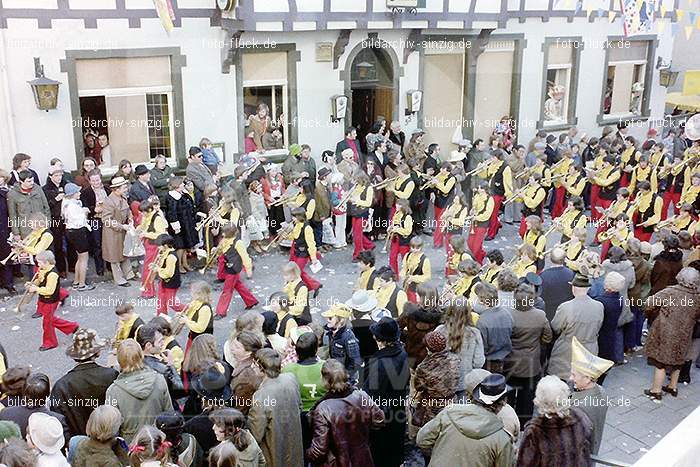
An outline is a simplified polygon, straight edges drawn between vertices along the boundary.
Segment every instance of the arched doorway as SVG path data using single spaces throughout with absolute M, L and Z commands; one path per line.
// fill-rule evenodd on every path
M 384 118 L 387 122 L 391 122 L 394 117 L 395 99 L 395 71 L 391 55 L 381 47 L 368 47 L 360 50 L 352 61 L 350 72 L 350 106 L 352 114 L 352 125 L 358 128 L 358 139 L 361 143 L 363 152 L 367 153 L 368 149 L 365 145 L 365 137 L 374 122 L 380 117 Z

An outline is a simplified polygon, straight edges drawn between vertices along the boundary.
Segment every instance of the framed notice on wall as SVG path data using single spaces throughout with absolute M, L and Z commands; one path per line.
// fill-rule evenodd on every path
M 333 42 L 317 42 L 315 50 L 315 58 L 316 62 L 331 62 L 333 58 Z
M 217 155 L 220 161 L 223 163 L 230 162 L 226 160 L 225 148 L 225 144 L 224 142 L 220 142 L 218 143 L 212 143 L 212 149 Z

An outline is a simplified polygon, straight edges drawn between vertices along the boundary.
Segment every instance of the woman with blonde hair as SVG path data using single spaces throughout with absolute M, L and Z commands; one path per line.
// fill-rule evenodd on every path
M 552 375 L 543 378 L 538 384 L 536 389 L 534 403 L 537 409 L 538 416 L 532 419 L 525 427 L 521 441 L 516 465 L 539 466 L 569 465 L 586 466 L 591 464 L 590 458 L 593 441 L 593 427 L 589 418 L 579 409 L 571 406 L 569 401 L 570 393 L 569 386 L 556 376 Z
M 146 425 L 141 428 L 135 437 L 129 448 L 129 459 L 131 467 L 177 467 L 177 464 L 171 463 L 171 443 L 167 441 L 166 436 L 163 432 L 150 425 Z
M 472 369 L 481 368 L 485 362 L 483 341 L 480 331 L 474 326 L 473 313 L 470 305 L 467 299 L 462 296 L 450 302 L 446 309 L 445 316 L 445 323 L 438 326 L 436 330 L 447 337 L 447 347 L 449 351 L 461 357 L 461 365 L 459 382 L 457 386 L 456 396 L 463 396 L 465 389 L 465 377 Z
M 73 467 L 91 467 L 97 465 L 105 467 L 117 467 L 128 462 L 126 451 L 122 449 L 120 439 L 118 438 L 119 428 L 122 422 L 122 416 L 118 409 L 110 405 L 100 405 L 90 415 L 86 427 L 87 437 L 75 436 L 71 440 L 68 459 Z

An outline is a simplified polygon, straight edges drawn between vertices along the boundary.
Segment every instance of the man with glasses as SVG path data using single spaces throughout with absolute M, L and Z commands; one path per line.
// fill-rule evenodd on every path
M 198 147 L 193 146 L 189 150 L 188 161 L 188 165 L 186 169 L 186 177 L 194 183 L 196 189 L 203 193 L 208 185 L 216 185 L 215 179 L 208 167 L 204 163 L 202 150 Z

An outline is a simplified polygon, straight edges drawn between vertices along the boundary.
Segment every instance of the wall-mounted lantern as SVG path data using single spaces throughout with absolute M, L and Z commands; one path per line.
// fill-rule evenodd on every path
M 34 59 L 35 67 L 35 73 L 36 79 L 28 82 L 32 89 L 36 106 L 40 110 L 44 110 L 48 112 L 50 110 L 56 109 L 60 82 L 50 79 L 45 77 L 43 67 L 40 63 L 40 59 L 35 57 Z
M 407 93 L 407 102 L 406 115 L 409 115 L 417 113 L 421 110 L 422 102 L 422 98 L 423 92 L 420 90 L 409 90 Z
M 331 98 L 331 104 L 332 108 L 331 113 L 331 121 L 335 123 L 346 117 L 347 107 L 348 101 L 348 97 L 344 95 L 336 95 Z
M 679 72 L 675 71 L 671 71 L 671 62 L 667 63 L 664 62 L 662 57 L 660 55 L 657 59 L 656 68 L 659 72 L 660 85 L 667 88 L 674 86 L 678 76 Z

